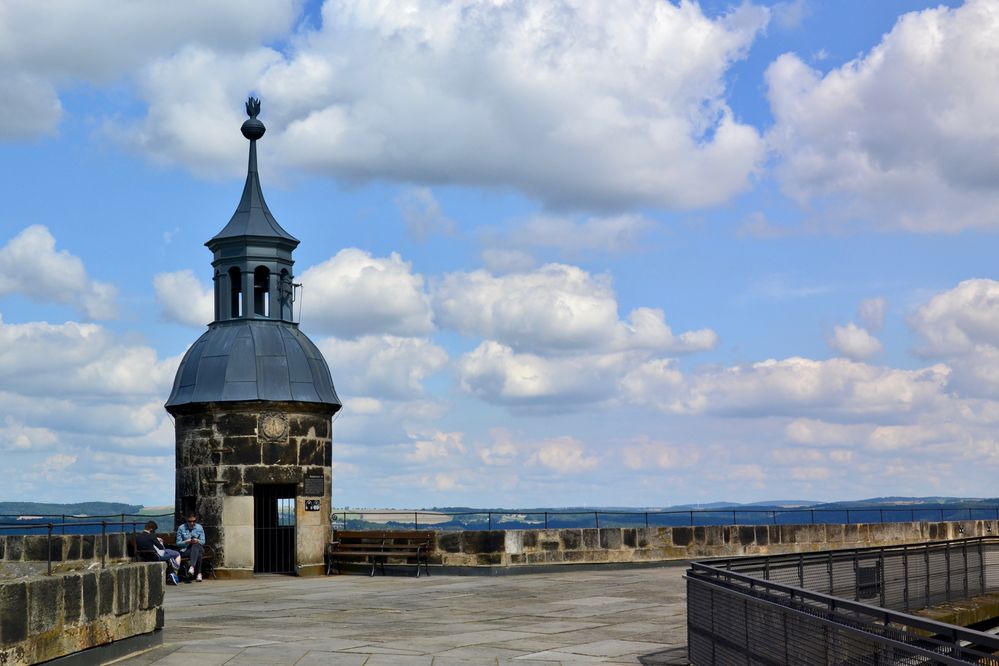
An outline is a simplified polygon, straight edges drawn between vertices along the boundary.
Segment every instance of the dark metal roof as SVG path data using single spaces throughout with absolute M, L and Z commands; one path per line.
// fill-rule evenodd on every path
M 265 133 L 265 126 L 255 117 L 260 109 L 259 101 L 251 98 L 247 105 L 247 113 L 251 116 L 241 127 L 242 134 L 250 141 L 248 172 L 241 199 L 237 208 L 227 225 L 205 245 L 211 247 L 213 243 L 223 240 L 248 236 L 278 238 L 290 243 L 293 247 L 298 245 L 299 241 L 280 226 L 269 210 L 263 196 L 258 174 L 257 164 L 256 141 Z
M 165 406 L 169 410 L 186 404 L 259 400 L 304 402 L 327 405 L 337 412 L 342 406 L 335 391 L 329 369 L 320 351 L 295 324 L 269 320 L 231 320 L 215 323 L 193 344 L 184 357 L 177 372 L 173 389 Z

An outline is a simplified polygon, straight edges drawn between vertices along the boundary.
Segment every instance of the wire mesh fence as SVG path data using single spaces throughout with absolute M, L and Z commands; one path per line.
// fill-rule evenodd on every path
M 869 664 L 873 665 L 960 664 L 972 663 L 999 666 L 999 638 L 993 635 L 931 620 L 905 612 L 999 590 L 999 538 L 984 537 L 916 545 L 716 560 L 706 563 L 693 563 L 687 574 L 689 655 L 692 665 L 714 664 Z

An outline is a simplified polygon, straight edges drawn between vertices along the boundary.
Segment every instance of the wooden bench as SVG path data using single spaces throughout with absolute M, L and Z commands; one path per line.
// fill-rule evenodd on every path
M 432 545 L 432 533 L 419 531 L 335 531 L 333 541 L 327 546 L 327 576 L 336 568 L 337 573 L 341 573 L 341 561 L 362 561 L 371 563 L 370 577 L 374 575 L 376 567 L 385 575 L 384 565 L 389 558 L 398 559 L 405 559 L 407 564 L 416 564 L 416 576 L 419 577 L 421 564 L 429 577 L 430 573 L 428 566 L 427 555 Z

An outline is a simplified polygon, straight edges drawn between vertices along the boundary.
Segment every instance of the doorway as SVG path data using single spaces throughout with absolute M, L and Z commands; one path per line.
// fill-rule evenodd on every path
M 254 573 L 268 573 L 291 574 L 295 573 L 295 556 L 296 484 L 254 484 Z

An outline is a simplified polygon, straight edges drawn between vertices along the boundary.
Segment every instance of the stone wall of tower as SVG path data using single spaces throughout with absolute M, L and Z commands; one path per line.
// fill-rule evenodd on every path
M 179 514 L 186 509 L 185 502 L 192 498 L 206 531 L 206 540 L 215 551 L 216 567 L 221 575 L 250 575 L 253 570 L 253 493 L 255 484 L 297 484 L 296 498 L 321 500 L 320 511 L 305 512 L 304 501 L 296 501 L 296 561 L 299 573 L 317 573 L 322 569 L 324 545 L 329 541 L 332 474 L 331 414 L 328 407 L 309 403 L 258 401 L 190 405 L 179 410 L 175 417 L 176 453 L 176 509 Z M 320 474 L 325 481 L 322 497 L 304 497 L 304 478 Z

